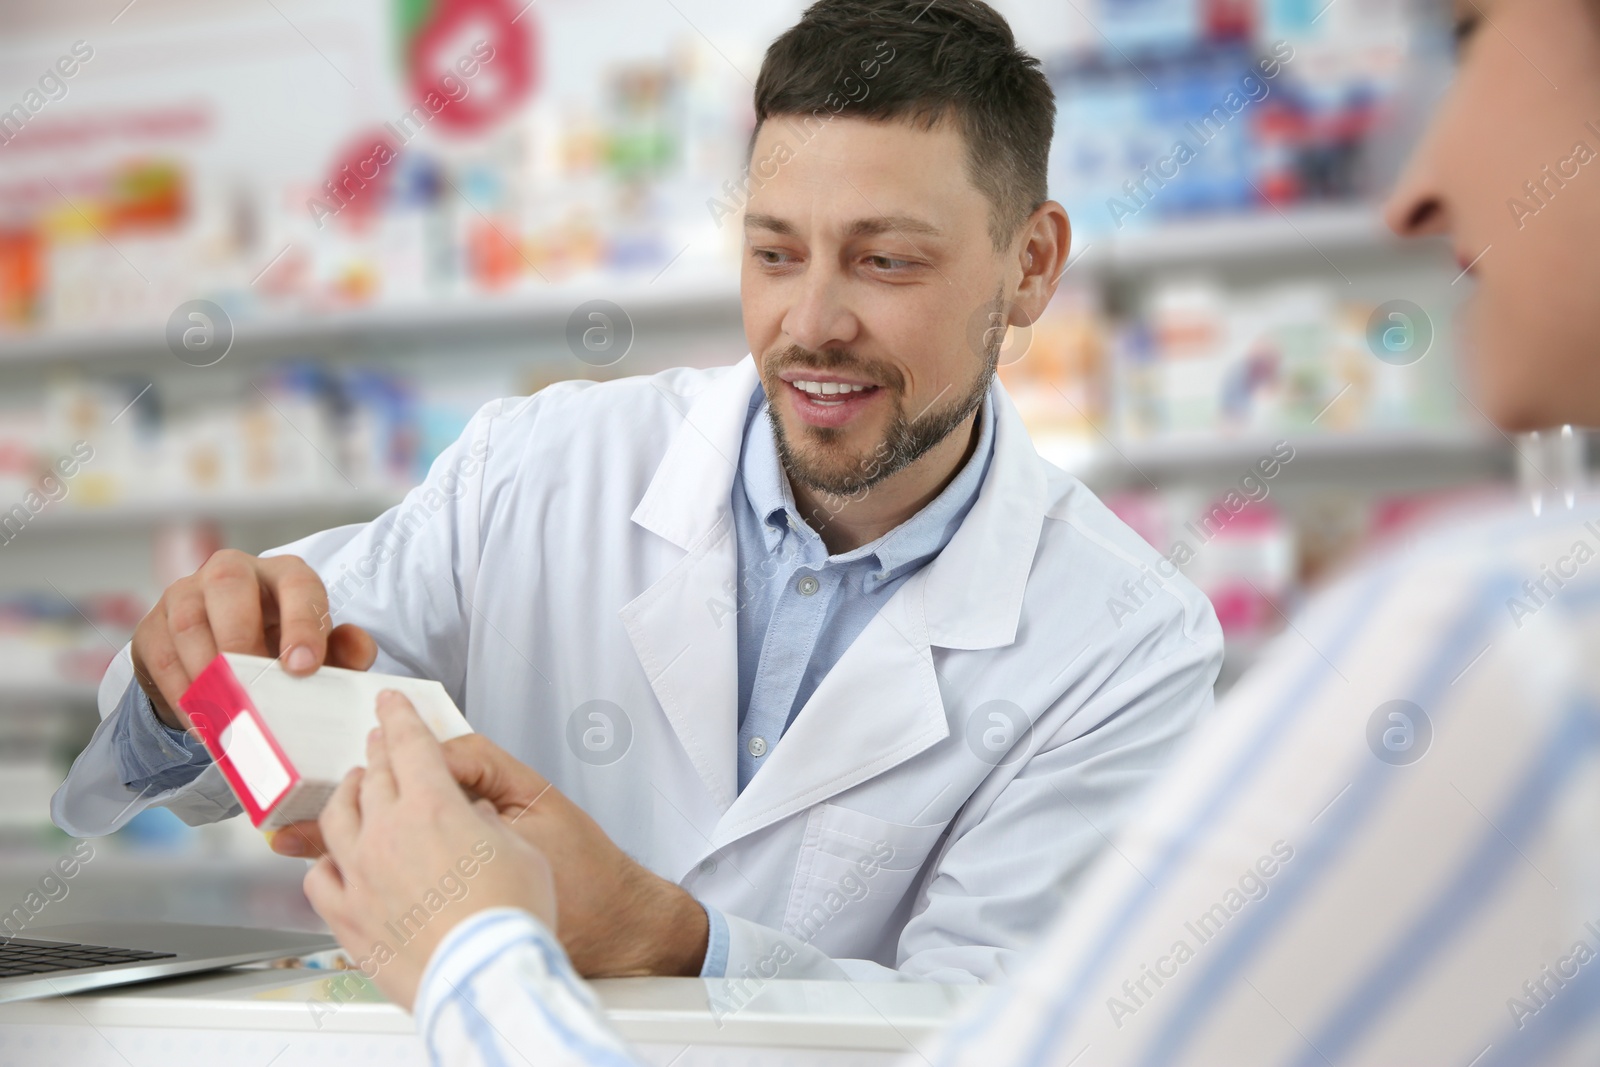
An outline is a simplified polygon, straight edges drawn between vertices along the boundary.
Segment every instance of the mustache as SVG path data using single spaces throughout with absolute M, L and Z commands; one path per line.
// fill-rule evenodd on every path
M 893 366 L 864 360 L 849 351 L 833 350 L 809 351 L 795 344 L 768 359 L 766 369 L 768 374 L 774 377 L 789 369 L 804 369 L 835 373 L 868 380 L 874 384 L 898 392 L 903 392 L 905 384 L 903 374 Z

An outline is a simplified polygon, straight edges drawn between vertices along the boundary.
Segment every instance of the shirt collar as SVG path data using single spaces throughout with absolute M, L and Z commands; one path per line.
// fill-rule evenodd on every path
M 791 532 L 796 535 L 811 561 L 847 562 L 873 555 L 877 565 L 866 581 L 869 590 L 934 557 L 948 543 L 975 502 L 992 458 L 995 432 L 994 398 L 992 386 L 978 416 L 979 438 L 972 455 L 941 493 L 909 519 L 871 543 L 828 558 L 819 534 L 802 520 L 779 459 L 763 392 L 758 388 L 752 397 L 742 453 L 740 473 L 746 501 L 762 523 L 763 535 L 769 548 L 776 549 Z
M 762 524 L 763 536 L 769 548 L 775 548 L 790 531 L 816 534 L 800 522 L 792 491 L 782 470 L 766 404 L 759 388 L 751 400 L 740 471 L 746 500 Z

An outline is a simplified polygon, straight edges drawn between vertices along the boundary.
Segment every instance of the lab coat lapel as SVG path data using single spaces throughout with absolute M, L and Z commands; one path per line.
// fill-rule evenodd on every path
M 669 398 L 685 415 L 631 520 L 685 550 L 685 556 L 619 612 L 637 657 L 675 733 L 719 811 L 727 811 L 737 792 L 736 766 L 738 675 L 736 604 L 737 544 L 731 510 L 731 492 L 750 398 L 759 383 L 753 361 L 748 356 L 695 396 Z
M 928 585 L 925 604 L 929 643 L 938 648 L 973 650 L 1008 646 L 1015 638 L 1028 583 L 1042 531 L 1048 487 L 1046 469 L 1010 397 L 997 379 L 988 394 L 996 413 L 994 459 L 977 501 L 944 550 L 927 566 Z
M 932 661 L 922 603 L 926 572 L 911 577 L 876 615 L 822 681 L 761 768 L 720 821 L 713 836 L 712 847 L 720 847 L 881 774 L 948 736 L 949 731 Z
M 1031 566 L 1041 532 L 1047 486 L 1043 467 L 1024 425 L 998 381 L 988 394 L 996 412 L 995 455 L 976 503 L 943 551 L 896 592 L 827 674 L 760 769 L 719 822 L 713 842 L 716 848 L 891 770 L 948 736 L 950 728 L 934 665 L 932 648 L 975 649 L 1002 647 L 1014 641 Z

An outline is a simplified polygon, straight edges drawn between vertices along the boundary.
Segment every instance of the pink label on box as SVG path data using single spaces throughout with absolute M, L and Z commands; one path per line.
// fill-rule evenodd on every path
M 218 655 L 197 677 L 178 703 L 189 717 L 194 731 L 215 761 L 255 827 L 262 825 L 278 801 L 299 781 L 300 776 L 257 711 L 223 655 Z

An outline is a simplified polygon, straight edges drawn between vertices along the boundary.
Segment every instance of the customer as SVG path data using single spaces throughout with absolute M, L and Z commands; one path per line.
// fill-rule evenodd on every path
M 1317 599 L 1220 707 L 1008 989 L 952 1030 L 931 1063 L 1096 1065 L 1255 1064 L 1509 1065 L 1600 1062 L 1600 562 L 1600 506 L 1584 501 L 1535 516 L 1526 505 L 1444 524 L 1427 537 L 1375 559 Z M 1593 0 L 1462 0 L 1460 74 L 1387 209 L 1398 232 L 1447 235 L 1478 286 L 1468 335 L 1470 372 L 1481 407 L 1504 431 L 1600 422 L 1600 176 L 1600 7 Z M 628 1063 L 551 938 L 548 897 L 484 899 L 520 907 L 482 911 L 443 935 L 419 983 L 379 974 L 378 983 L 415 1012 L 438 1062 L 494 1063 L 509 1045 L 536 1063 Z M 388 835 L 427 836 L 399 815 L 416 802 L 403 781 L 397 799 L 344 786 L 327 819 L 333 856 L 308 876 L 310 898 L 352 949 L 372 938 L 378 913 L 425 889 L 432 871 L 366 855 Z M 385 710 L 385 744 L 435 784 L 424 803 L 466 814 L 435 749 L 405 709 Z

